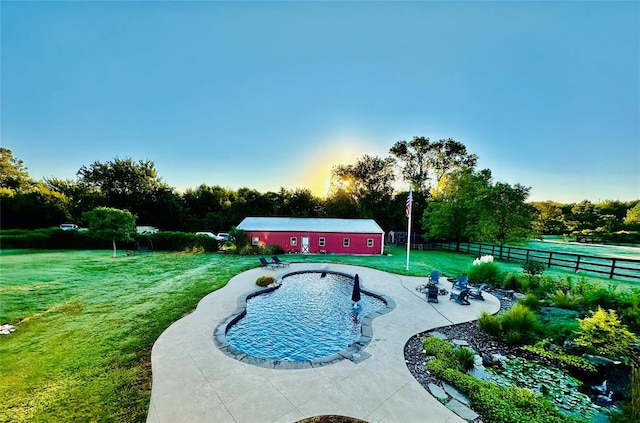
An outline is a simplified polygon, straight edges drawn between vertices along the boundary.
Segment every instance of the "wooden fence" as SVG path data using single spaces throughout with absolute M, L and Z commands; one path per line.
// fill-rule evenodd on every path
M 588 255 L 532 249 L 517 247 L 503 246 L 500 256 L 500 246 L 492 244 L 461 242 L 458 251 L 480 256 L 489 254 L 500 260 L 524 262 L 528 260 L 534 260 L 542 262 L 548 267 L 558 267 L 568 269 L 576 272 L 581 271 L 605 275 L 612 279 L 616 277 L 623 278 L 640 279 L 640 259 L 631 259 L 612 257 L 592 256 Z M 456 250 L 456 242 L 431 242 L 430 248 L 450 250 Z

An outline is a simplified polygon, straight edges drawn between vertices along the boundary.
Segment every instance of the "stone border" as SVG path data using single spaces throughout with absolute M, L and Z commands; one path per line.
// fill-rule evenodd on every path
M 364 349 L 371 341 L 373 334 L 372 321 L 377 317 L 391 312 L 396 306 L 395 300 L 387 296 L 364 289 L 360 291 L 385 302 L 385 309 L 363 316 L 361 324 L 361 335 L 359 339 L 346 349 L 335 354 L 319 358 L 302 361 L 288 361 L 265 359 L 252 356 L 235 348 L 227 341 L 226 334 L 231 327 L 246 315 L 247 302 L 250 298 L 276 290 L 279 286 L 269 288 L 257 289 L 239 297 L 237 301 L 237 309 L 233 314 L 217 326 L 213 334 L 214 343 L 224 354 L 241 362 L 261 367 L 279 369 L 301 369 L 312 368 L 329 365 L 347 359 L 357 364 L 371 356 Z M 288 273 L 283 275 L 280 280 L 293 275 L 307 273 L 330 273 L 354 279 L 355 275 L 351 275 L 343 272 L 319 270 L 303 270 Z

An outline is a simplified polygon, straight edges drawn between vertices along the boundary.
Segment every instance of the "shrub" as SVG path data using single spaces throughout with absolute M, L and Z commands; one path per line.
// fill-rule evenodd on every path
M 502 333 L 502 329 L 500 324 L 500 320 L 487 312 L 483 311 L 478 321 L 478 325 L 481 330 L 486 333 L 493 336 L 498 336 Z
M 535 314 L 527 307 L 521 304 L 517 304 L 500 316 L 500 324 L 504 332 L 507 337 L 507 341 L 512 345 L 519 345 L 525 338 L 525 336 L 533 332 L 537 324 L 537 320 Z M 513 342 L 508 341 L 510 338 Z
M 533 311 L 537 311 L 541 306 L 539 298 L 533 293 L 529 293 L 523 298 L 517 302 L 521 304 Z
M 473 369 L 475 365 L 475 354 L 473 350 L 465 347 L 455 348 L 454 353 L 460 365 L 465 372 L 467 372 Z
M 484 283 L 495 286 L 499 286 L 501 281 L 501 275 L 500 271 L 498 267 L 495 263 L 491 262 L 485 262 L 472 266 L 467 273 L 469 281 L 479 283 Z
M 155 233 L 150 235 L 138 235 L 134 237 L 142 244 L 150 240 L 154 250 L 179 251 L 184 251 L 188 249 L 191 251 L 200 248 L 208 252 L 217 251 L 219 246 L 218 241 L 213 238 L 186 232 L 178 232 L 167 231 Z
M 584 307 L 588 309 L 593 309 L 597 307 L 600 307 L 608 309 L 615 309 L 618 303 L 618 295 L 615 283 L 613 283 L 606 287 L 604 287 L 596 283 L 584 283 L 582 287 L 583 295 L 584 298 L 583 303 Z
M 524 272 L 532 278 L 536 275 L 540 275 L 544 272 L 546 268 L 545 264 L 539 261 L 530 259 L 524 262 L 522 266 Z
M 525 333 L 524 335 L 521 331 L 514 329 L 510 329 L 505 332 L 505 341 L 508 345 L 513 346 L 521 345 L 524 343 L 525 337 Z
M 256 279 L 256 285 L 263 287 L 266 287 L 275 282 L 275 278 L 272 276 L 261 276 Z
M 553 293 L 548 295 L 548 298 L 554 306 L 559 308 L 573 310 L 577 309 L 581 299 L 580 297 L 575 295 L 570 292 L 566 292 L 559 289 Z
M 585 348 L 587 352 L 609 357 L 626 356 L 630 353 L 630 344 L 636 341 L 635 335 L 628 330 L 618 319 L 615 310 L 605 310 L 599 307 L 597 311 L 593 312 L 591 316 L 579 320 L 579 324 L 578 335 L 575 340 L 576 344 L 581 347 Z
M 505 277 L 501 286 L 503 289 L 512 290 L 516 291 L 521 292 L 522 284 L 521 284 L 518 276 L 514 274 L 509 273 Z
M 245 246 L 249 246 L 250 245 L 248 236 L 247 236 L 245 231 L 244 231 L 233 226 L 229 232 L 229 239 L 236 247 L 238 252 L 241 252 Z

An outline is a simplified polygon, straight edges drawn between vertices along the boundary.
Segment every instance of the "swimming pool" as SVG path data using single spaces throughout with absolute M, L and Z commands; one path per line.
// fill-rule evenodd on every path
M 223 351 L 244 361 L 249 357 L 249 361 L 256 365 L 256 359 L 271 362 L 307 362 L 315 365 L 345 358 L 359 358 L 361 349 L 371 340 L 371 319 L 389 311 L 389 305 L 392 301 L 383 296 L 363 290 L 358 309 L 354 310 L 351 295 L 354 283 L 354 276 L 332 272 L 294 272 L 283 277 L 279 288 L 248 295 L 246 301 L 246 309 L 229 319 L 216 330 L 216 338 Z M 219 339 L 224 330 L 225 340 Z

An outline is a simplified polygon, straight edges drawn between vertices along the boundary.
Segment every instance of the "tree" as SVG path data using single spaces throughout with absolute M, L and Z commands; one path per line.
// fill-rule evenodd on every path
M 411 183 L 415 191 L 427 195 L 432 186 L 436 185 L 447 174 L 455 171 L 474 168 L 478 158 L 475 154 L 469 154 L 465 145 L 450 138 L 440 140 L 432 143 L 427 137 L 415 137 L 409 142 L 402 140 L 397 142 L 390 148 L 390 153 L 402 162 L 401 170 L 404 180 Z
M 458 250 L 461 241 L 470 237 L 473 233 L 474 223 L 478 221 L 478 211 L 476 207 L 477 199 L 477 193 L 488 188 L 492 173 L 488 170 L 477 172 L 466 169 L 448 175 L 441 179 L 433 193 L 433 198 L 429 203 L 422 217 L 422 226 L 426 231 L 426 237 L 456 241 L 456 250 Z
M 540 234 L 548 235 L 549 234 L 563 234 L 566 230 L 566 226 L 563 220 L 563 214 L 561 205 L 552 201 L 547 201 L 543 202 L 536 202 L 532 203 L 537 212 L 534 222 L 534 229 Z
M 389 152 L 403 163 L 401 166 L 401 172 L 404 180 L 412 184 L 415 191 L 425 193 L 429 192 L 430 186 L 429 181 L 430 177 L 429 172 L 429 155 L 431 151 L 431 144 L 429 138 L 414 136 L 411 141 L 397 141 L 391 148 Z
M 331 188 L 329 197 L 336 195 L 347 195 L 358 207 L 358 217 L 365 217 L 374 218 L 385 213 L 393 192 L 393 183 L 395 179 L 393 169 L 395 161 L 392 157 L 382 158 L 374 156 L 364 155 L 353 165 L 336 165 L 332 170 Z
M 482 191 L 479 198 L 474 207 L 479 219 L 473 230 L 476 240 L 494 242 L 499 244 L 501 258 L 504 244 L 508 242 L 519 242 L 528 239 L 531 233 L 534 210 L 533 206 L 525 202 L 531 189 L 520 184 L 511 185 L 499 182 Z
M 91 211 L 82 214 L 88 223 L 88 227 L 89 233 L 92 237 L 103 240 L 111 240 L 113 247 L 113 257 L 116 258 L 116 241 L 132 241 L 131 235 L 135 232 L 135 223 L 136 217 L 128 211 L 106 207 L 98 207 Z
M 144 224 L 158 226 L 164 229 L 181 229 L 183 217 L 183 208 L 182 201 L 179 195 L 159 177 L 153 162 L 148 160 L 135 162 L 132 158 L 121 159 L 116 157 L 113 161 L 103 163 L 97 161 L 88 166 L 82 166 L 78 172 L 78 183 L 85 192 L 97 192 L 105 198 L 105 204 L 111 207 L 128 210 L 137 215 L 140 222 Z
M 7 188 L 15 190 L 23 190 L 29 187 L 33 182 L 30 177 L 27 169 L 24 165 L 23 161 L 13 157 L 12 151 L 3 147 L 0 147 L 0 188 Z
M 640 226 L 640 202 L 633 207 L 628 209 L 626 213 L 626 217 L 624 219 L 624 223 L 625 225 L 634 226 Z

